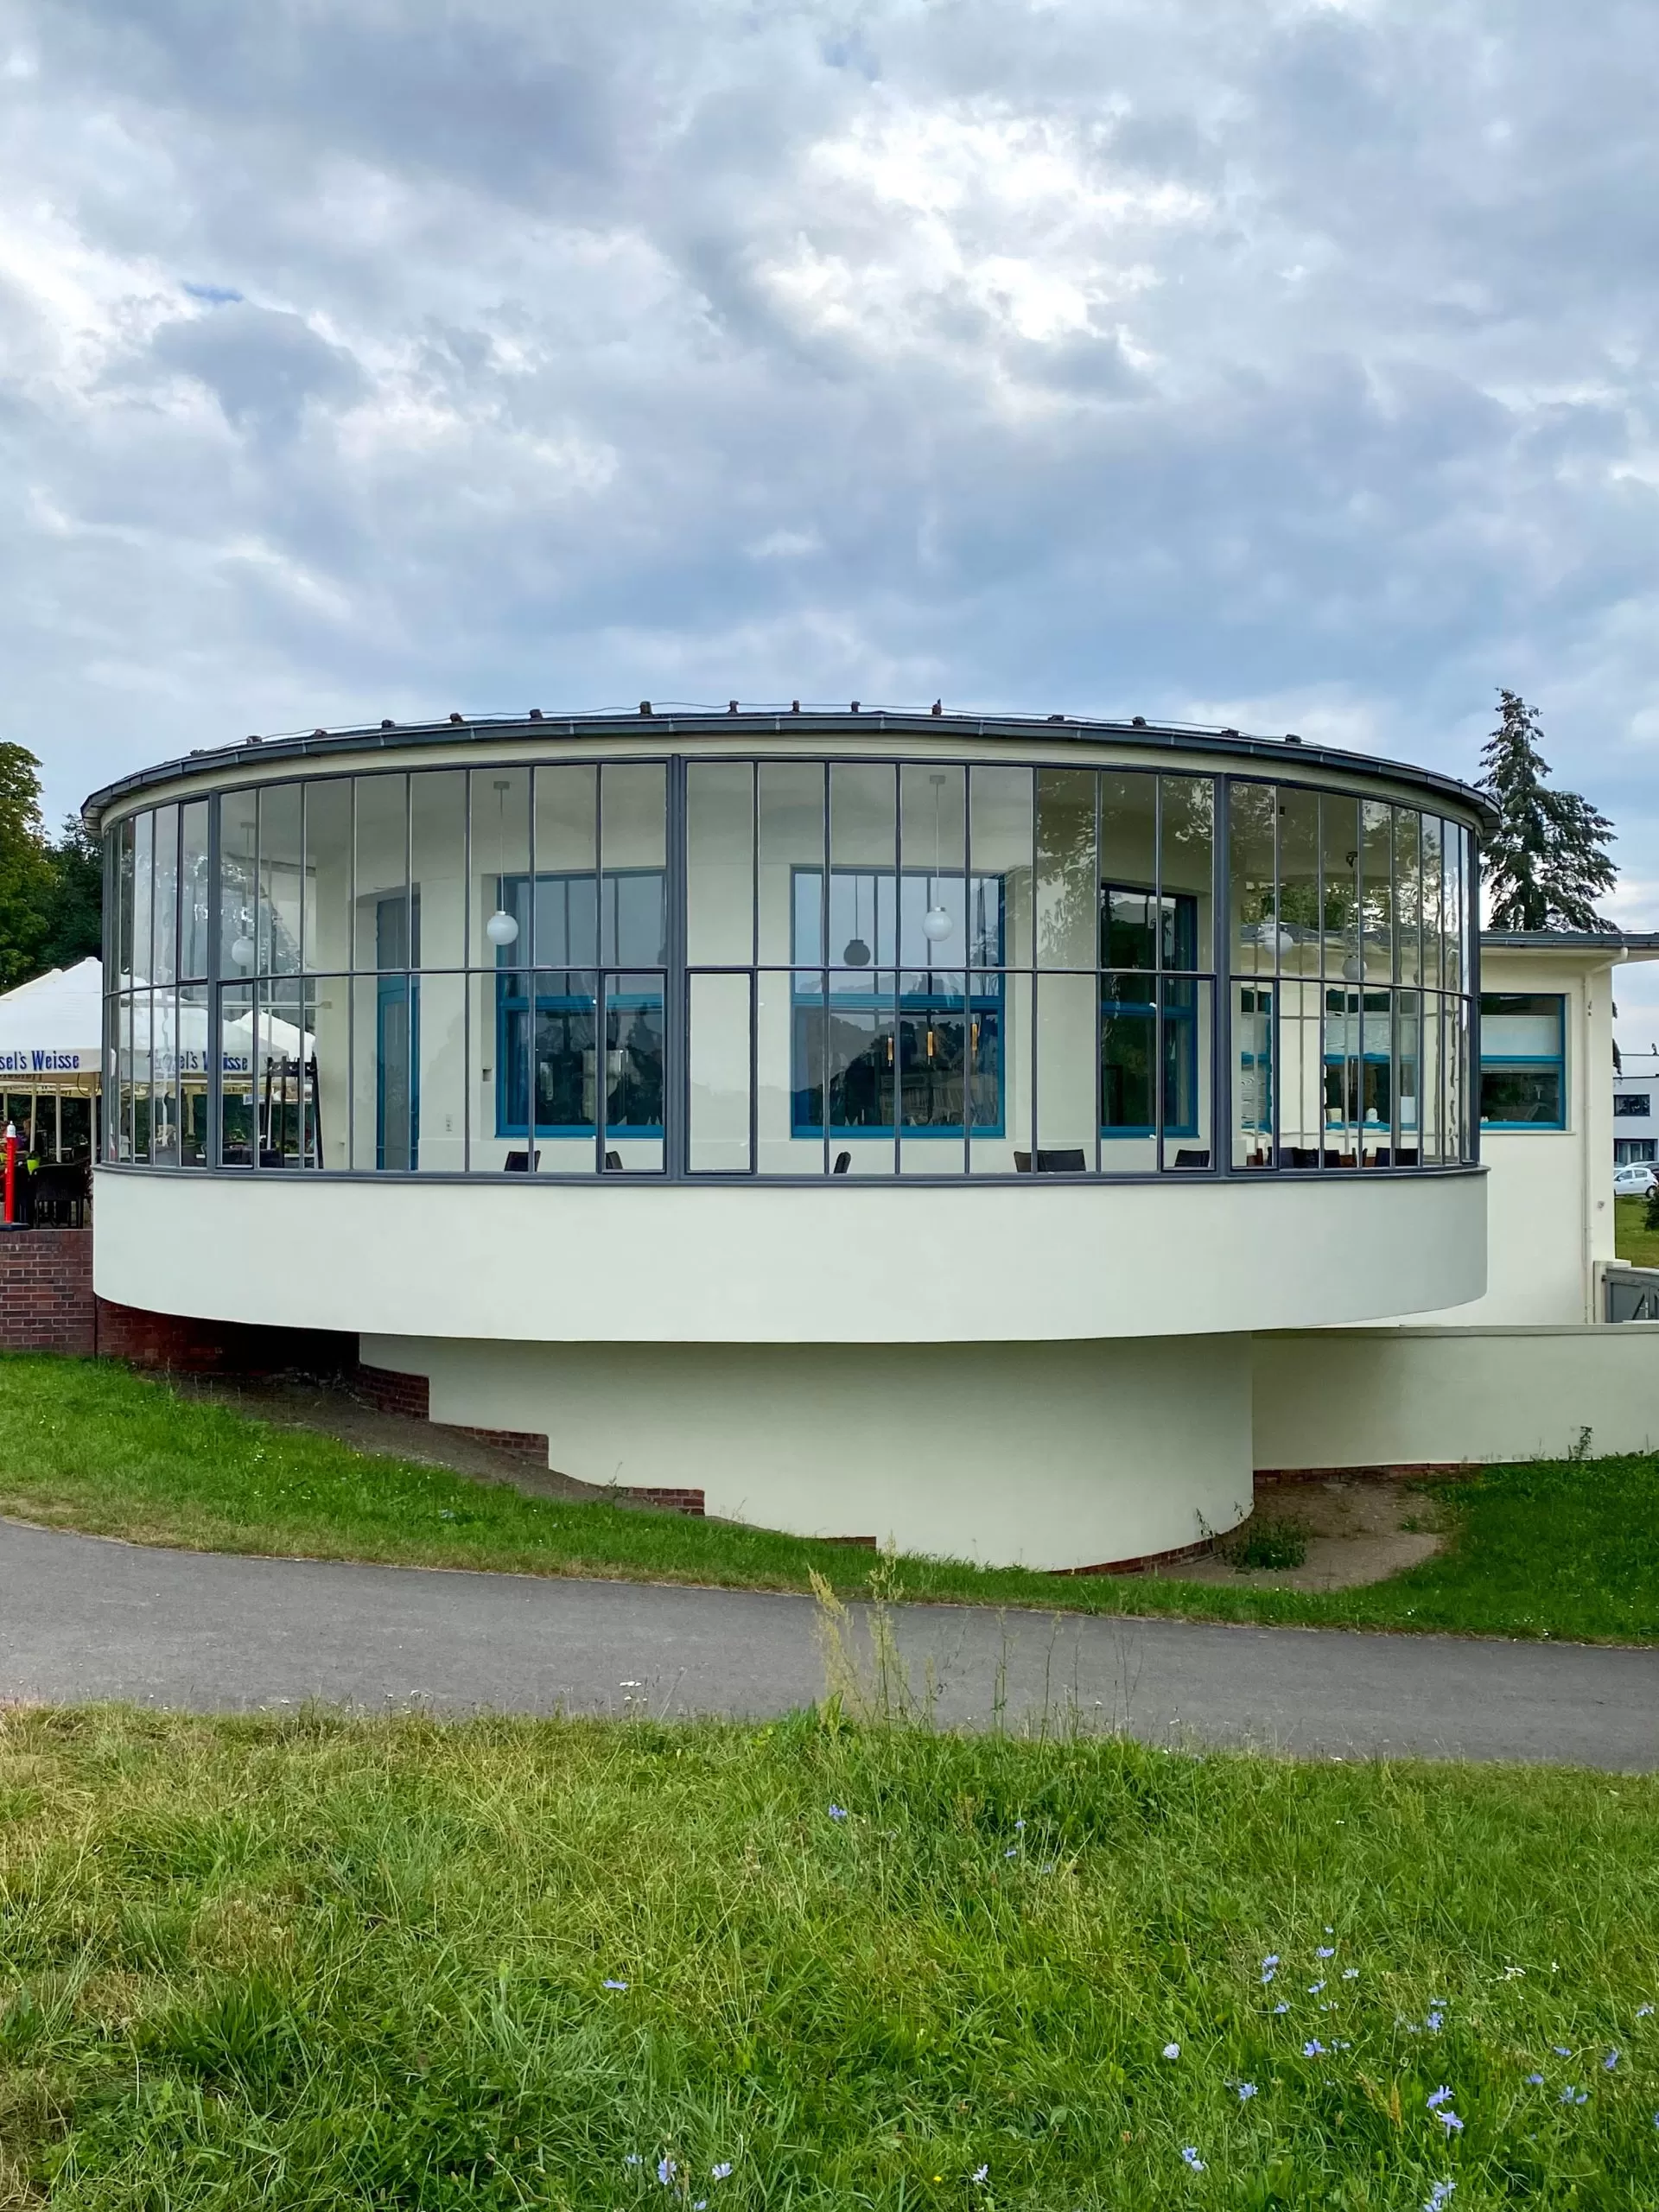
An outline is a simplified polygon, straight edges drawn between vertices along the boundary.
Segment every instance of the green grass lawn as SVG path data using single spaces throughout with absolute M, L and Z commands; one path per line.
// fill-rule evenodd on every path
M 1635 1198 L 1615 1198 L 1615 1247 L 1618 1258 L 1631 1265 L 1659 1268 L 1659 1230 L 1649 1230 L 1645 1226 L 1647 1200 Z
M 1659 1782 L 1559 1771 L 1327 1764 L 1164 1755 L 1111 1740 L 1028 1742 L 833 1728 L 810 1716 L 770 1727 L 189 1719 L 97 1709 L 11 1713 L 0 1724 L 0 2203 L 79 2212 L 596 2208 L 990 2208 L 1413 2212 L 1452 2182 L 1452 2212 L 1654 2212 L 1659 2196 Z
M 870 1554 L 842 1546 L 608 1504 L 548 1501 L 416 1464 L 362 1453 L 318 1435 L 279 1428 L 173 1392 L 115 1363 L 12 1355 L 0 1359 L 0 1514 L 139 1541 L 213 1549 L 804 1591 L 814 1569 L 843 1593 L 863 1588 Z M 1138 1578 L 1069 1578 L 905 1555 L 895 1570 L 907 1597 L 1018 1606 L 1624 1641 L 1659 1640 L 1659 1460 L 1636 1457 L 1503 1467 L 1438 1491 L 1457 1522 L 1451 1548 L 1421 1567 L 1372 1587 L 1323 1596 Z

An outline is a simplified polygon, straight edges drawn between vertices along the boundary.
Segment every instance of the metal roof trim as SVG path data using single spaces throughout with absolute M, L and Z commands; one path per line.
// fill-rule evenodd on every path
M 1437 771 L 1313 743 L 1206 726 L 1057 715 L 979 715 L 861 707 L 855 714 L 849 709 L 684 709 L 529 715 L 479 715 L 385 727 L 367 726 L 257 738 L 223 747 L 207 748 L 118 778 L 87 797 L 81 817 L 94 831 L 110 807 L 156 785 L 271 761 L 298 761 L 512 735 L 544 741 L 650 733 L 673 740 L 837 734 L 845 736 L 893 734 L 1014 741 L 1083 741 L 1244 759 L 1301 770 L 1327 768 L 1366 779 L 1417 786 L 1473 815 L 1486 833 L 1497 819 L 1485 794 Z

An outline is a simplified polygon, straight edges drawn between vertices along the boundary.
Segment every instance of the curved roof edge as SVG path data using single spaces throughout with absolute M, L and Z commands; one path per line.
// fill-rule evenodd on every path
M 248 739 L 238 744 L 207 749 L 122 777 L 92 792 L 82 804 L 82 818 L 94 830 L 109 806 L 156 785 L 222 768 L 315 759 L 512 734 L 543 740 L 639 733 L 643 725 L 666 739 L 840 734 L 849 736 L 886 733 L 1029 741 L 1039 733 L 1050 741 L 1068 738 L 1249 758 L 1304 768 L 1326 766 L 1367 779 L 1416 785 L 1477 816 L 1484 832 L 1496 826 L 1497 816 L 1484 793 L 1437 771 L 1309 742 L 1294 736 L 1268 737 L 1219 727 L 1055 715 L 975 714 L 882 707 L 747 709 L 658 708 L 644 702 L 635 711 L 450 716 L 430 721 L 348 728 Z

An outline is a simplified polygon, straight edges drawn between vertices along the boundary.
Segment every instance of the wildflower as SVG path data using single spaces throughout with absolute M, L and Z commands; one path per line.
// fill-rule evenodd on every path
M 1342 1979 L 1351 1980 L 1358 1978 L 1359 1969 L 1354 1966 L 1343 1970 Z
M 1635 2017 L 1640 2018 L 1652 2015 L 1655 2010 L 1654 2005 L 1648 2003 L 1637 2007 Z
M 1316 1994 L 1322 1991 L 1325 1985 L 1325 1981 L 1322 1979 L 1308 1986 L 1308 1993 Z
M 1572 2053 L 1568 2048 L 1561 2046 L 1551 2046 L 1552 2051 L 1556 2055 L 1564 2057 L 1570 2056 Z
M 1437 2011 L 1431 2011 L 1427 2017 L 1425 2025 L 1432 2031 L 1438 2032 L 1443 2028 L 1443 2014 Z
M 1450 2101 L 1454 2093 L 1449 2086 L 1443 2084 L 1427 2095 L 1426 2101 L 1428 2109 L 1433 2111 Z
M 1192 2171 L 1200 2173 L 1206 2170 L 1205 2163 L 1199 2157 L 1195 2146 L 1184 2146 L 1180 2154 L 1184 2161 Z
M 984 2184 L 988 2179 L 988 2164 L 984 2164 L 976 2170 L 969 2177 L 971 2182 L 976 2184 Z
M 625 1980 L 607 1978 L 601 1986 L 607 1990 L 619 1992 L 626 1992 L 630 1985 Z
M 623 2163 L 628 2167 L 639 2167 L 643 2162 L 642 2158 L 639 2154 L 634 2153 L 626 2154 Z
M 660 2184 L 665 2187 L 671 2186 L 677 2171 L 677 2163 L 670 2156 L 664 2155 L 659 2161 L 657 2170 L 657 2177 Z
M 1263 1961 L 1263 1967 L 1261 1977 L 1261 1980 L 1263 1986 L 1270 1984 L 1275 1977 L 1278 1963 L 1277 1957 L 1270 1957 Z
M 1306 2057 L 1325 2055 L 1325 2048 L 1316 2037 L 1305 2042 L 1303 2048 L 1303 2056 Z
M 1569 2085 L 1561 2091 L 1559 2101 L 1567 2105 L 1580 2105 L 1587 2101 L 1587 2094 Z
M 1616 2069 L 1621 2053 L 1616 2047 L 1610 2050 L 1606 2057 L 1603 2062 L 1603 2069 L 1611 2072 Z
M 836 1821 L 844 1821 L 848 1816 L 846 1809 L 832 1802 L 829 1807 L 829 1817 Z
M 1005 1852 L 1005 1859 L 1012 1859 L 1017 1856 L 1017 1847 L 1010 1847 Z
M 1242 2082 L 1235 2085 L 1237 2094 L 1242 2103 L 1253 2098 L 1258 2094 L 1256 2085 L 1252 2082 Z
M 1443 2126 L 1448 2139 L 1454 2133 L 1462 2133 L 1465 2125 L 1458 2115 L 1448 2108 L 1440 2111 L 1435 2115 Z
M 1162 2055 L 1166 2060 L 1177 2060 L 1180 2054 L 1180 2045 L 1177 2043 L 1172 2042 L 1164 2046 Z
M 1335 1955 L 1334 1947 L 1319 1947 L 1316 1951 L 1316 1957 L 1322 1960 L 1330 1958 Z
M 1273 2011 L 1275 2015 L 1286 2014 L 1290 2009 L 1288 2002 L 1282 2000 L 1274 2005 Z
M 1545 2077 L 1541 2073 L 1535 2072 L 1526 2077 L 1527 2084 L 1534 2086 L 1541 2086 Z
M 1014 1825 L 1016 1831 L 1023 1831 L 1026 1826 L 1026 1820 L 1022 1817 L 1016 1819 Z
M 711 2168 L 711 2178 L 716 2181 L 721 2181 L 729 2177 L 734 2169 L 731 2161 L 722 2161 Z
M 1455 2180 L 1449 2179 L 1432 2184 L 1430 2197 L 1425 2202 L 1424 2212 L 1440 2212 L 1455 2189 Z

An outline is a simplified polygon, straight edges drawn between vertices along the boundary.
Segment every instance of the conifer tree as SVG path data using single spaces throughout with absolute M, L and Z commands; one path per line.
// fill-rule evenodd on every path
M 1613 888 L 1618 872 L 1606 848 L 1615 836 L 1612 823 L 1579 793 L 1550 788 L 1546 780 L 1551 772 L 1540 748 L 1542 734 L 1537 712 L 1513 691 L 1500 688 L 1501 719 L 1483 751 L 1480 785 L 1498 810 L 1501 827 L 1486 841 L 1482 863 L 1491 899 L 1490 926 L 1497 931 L 1594 930 L 1612 927 L 1596 911 L 1596 899 Z

